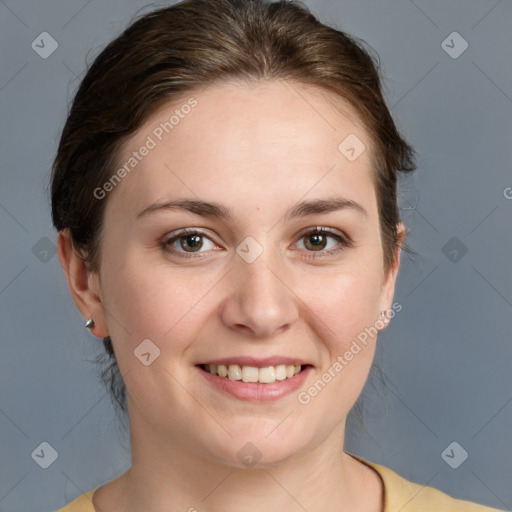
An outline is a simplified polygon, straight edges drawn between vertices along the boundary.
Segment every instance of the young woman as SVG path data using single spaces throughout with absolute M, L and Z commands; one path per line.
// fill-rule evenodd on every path
M 114 396 L 129 413 L 133 466 L 116 479 L 88 492 L 63 509 L 67 512 L 228 511 L 482 511 L 491 509 L 450 497 L 434 489 L 409 482 L 389 469 L 344 452 L 345 419 L 363 388 L 372 363 L 378 334 L 396 313 L 393 295 L 405 233 L 397 208 L 397 172 L 414 170 L 413 150 L 399 134 L 383 99 L 378 73 L 371 57 L 356 40 L 319 22 L 304 8 L 290 1 L 271 3 L 258 0 L 188 0 L 141 17 L 99 55 L 85 76 L 72 105 L 53 166 L 52 201 L 60 258 L 72 296 L 92 334 L 103 340 L 112 361 Z

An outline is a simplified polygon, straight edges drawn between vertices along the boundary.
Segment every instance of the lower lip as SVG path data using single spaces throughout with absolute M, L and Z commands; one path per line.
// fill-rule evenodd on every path
M 274 401 L 299 389 L 303 384 L 309 373 L 313 368 L 309 365 L 299 373 L 290 378 L 266 384 L 260 383 L 246 383 L 241 380 L 232 380 L 227 377 L 220 377 L 204 370 L 196 366 L 198 370 L 208 382 L 217 388 L 239 399 L 244 400 L 258 402 L 263 402 Z

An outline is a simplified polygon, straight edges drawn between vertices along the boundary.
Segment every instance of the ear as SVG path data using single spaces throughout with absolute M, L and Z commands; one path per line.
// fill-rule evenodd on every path
M 109 335 L 107 325 L 105 321 L 105 313 L 101 298 L 101 294 L 99 278 L 99 274 L 90 270 L 89 265 L 85 258 L 73 245 L 69 229 L 66 229 L 59 232 L 57 236 L 57 242 L 59 259 L 75 304 L 84 318 L 88 319 L 92 318 L 94 322 L 94 327 L 89 331 L 96 336 L 102 338 Z
M 396 280 L 400 264 L 400 251 L 404 242 L 406 233 L 405 225 L 401 221 L 397 226 L 397 243 L 394 254 L 394 262 L 391 268 L 387 272 L 382 285 L 380 305 L 380 312 L 388 312 L 392 309 Z M 386 327 L 389 322 L 389 313 L 387 313 L 384 322 Z

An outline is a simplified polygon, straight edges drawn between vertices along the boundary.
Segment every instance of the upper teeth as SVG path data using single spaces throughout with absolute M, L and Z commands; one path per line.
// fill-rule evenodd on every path
M 249 366 L 241 366 L 236 364 L 228 365 L 216 364 L 204 365 L 206 370 L 215 375 L 222 377 L 227 377 L 231 380 L 241 380 L 248 383 L 250 382 L 271 383 L 289 378 L 299 373 L 301 369 L 301 365 L 283 365 L 271 366 L 260 368 Z

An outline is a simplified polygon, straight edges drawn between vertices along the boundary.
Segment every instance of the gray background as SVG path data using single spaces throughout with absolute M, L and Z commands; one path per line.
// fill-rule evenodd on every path
M 401 184 L 402 215 L 411 232 L 408 241 L 420 255 L 403 253 L 396 298 L 404 307 L 380 338 L 377 360 L 386 377 L 386 387 L 367 385 L 363 398 L 367 435 L 355 421 L 347 438 L 347 450 L 389 467 L 411 480 L 434 486 L 455 496 L 510 510 L 512 506 L 512 345 L 510 341 L 512 310 L 511 236 L 512 194 L 511 139 L 512 130 L 511 1 L 311 0 L 306 3 L 325 21 L 364 39 L 380 54 L 389 104 L 401 129 L 420 154 L 419 170 Z M 116 424 L 113 408 L 91 362 L 102 346 L 83 329 L 83 320 L 71 301 L 54 248 L 55 236 L 49 214 L 48 173 L 69 104 L 86 66 L 143 6 L 142 13 L 164 5 L 138 1 L 0 0 L 1 74 L 0 78 L 1 148 L 0 222 L 2 246 L 0 272 L 1 331 L 0 386 L 0 511 L 51 511 L 123 472 L 130 465 L 129 444 Z M 43 60 L 30 45 L 45 30 L 59 43 L 55 53 Z M 440 455 L 454 440 L 468 452 L 468 459 L 455 470 Z M 441 44 L 455 30 L 470 46 L 457 58 L 452 58 Z M 59 456 L 46 470 L 36 463 L 42 441 L 50 444 Z M 462 48 L 460 39 L 447 40 L 451 53 Z M 457 460 L 462 452 L 457 446 L 451 460 Z

